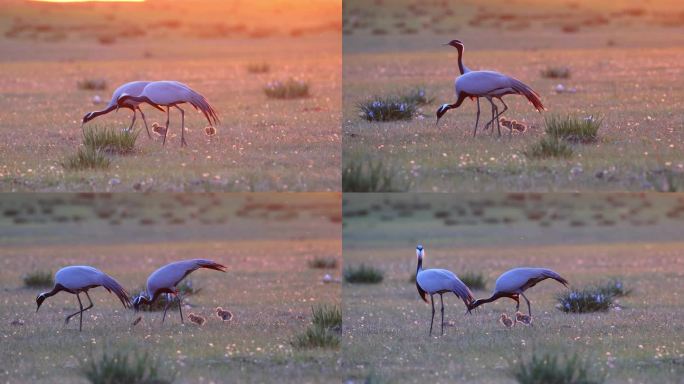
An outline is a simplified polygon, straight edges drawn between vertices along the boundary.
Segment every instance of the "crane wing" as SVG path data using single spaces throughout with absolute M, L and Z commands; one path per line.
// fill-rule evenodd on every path
M 495 285 L 495 290 L 498 292 L 512 292 L 523 291 L 534 286 L 538 283 L 546 279 L 551 278 L 567 286 L 568 281 L 552 270 L 544 268 L 534 268 L 525 267 L 521 268 L 517 268 L 507 271 L 498 278 Z
M 130 297 L 123 287 L 114 279 L 96 268 L 88 266 L 71 266 L 60 269 L 55 276 L 55 283 L 62 285 L 69 291 L 76 292 L 93 287 L 102 286 L 110 292 L 115 294 L 121 301 L 125 308 L 130 306 Z
M 172 289 L 189 274 L 200 268 L 207 268 L 225 272 L 226 267 L 210 260 L 202 259 L 191 259 L 170 263 L 158 269 L 149 276 L 147 283 L 147 290 L 149 295 L 153 296 L 156 291 L 160 289 Z
M 446 291 L 455 293 L 458 297 L 462 299 L 466 305 L 475 300 L 470 290 L 455 274 L 450 271 L 442 269 L 427 269 L 418 273 L 416 280 L 422 289 L 429 294 L 432 294 Z

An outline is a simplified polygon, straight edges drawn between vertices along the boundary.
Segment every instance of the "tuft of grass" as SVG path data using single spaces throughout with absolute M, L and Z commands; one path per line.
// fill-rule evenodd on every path
M 519 384 L 599 384 L 605 382 L 605 377 L 594 374 L 589 360 L 582 359 L 576 354 L 565 356 L 557 354 L 545 353 L 536 353 L 527 359 L 522 359 L 517 365 L 513 365 L 510 369 L 510 374 Z
M 562 158 L 567 158 L 572 156 L 573 152 L 571 146 L 564 141 L 555 137 L 550 136 L 546 136 L 529 146 L 524 152 L 525 156 L 531 159 Z
M 52 287 L 54 283 L 51 271 L 33 271 L 23 276 L 23 281 L 25 286 L 28 287 L 33 288 Z
M 541 71 L 541 76 L 545 78 L 558 79 L 565 79 L 570 78 L 570 69 L 566 67 L 547 67 Z
M 563 312 L 582 313 L 605 311 L 609 310 L 613 300 L 613 296 L 595 287 L 591 287 L 581 290 L 573 290 L 560 294 L 557 298 L 559 305 L 556 306 Z
M 660 169 L 646 171 L 645 176 L 646 180 L 650 183 L 657 192 L 679 192 L 684 191 L 684 173 L 675 171 L 668 168 L 664 168 Z
M 308 267 L 316 269 L 332 269 L 337 268 L 338 264 L 338 260 L 333 257 L 316 257 L 312 260 L 308 260 Z
M 358 105 L 361 117 L 367 121 L 382 122 L 405 120 L 411 120 L 416 112 L 416 104 L 413 103 L 406 100 L 402 97 L 388 97 L 381 99 L 369 100 Z
M 265 63 L 251 63 L 247 64 L 246 69 L 248 73 L 255 74 L 267 73 L 271 70 L 269 64 L 264 62 Z
M 346 282 L 351 283 L 376 284 L 382 282 L 384 277 L 384 273 L 380 270 L 371 266 L 367 266 L 361 263 L 358 267 L 351 266 L 344 269 L 343 275 Z
M 116 351 L 111 354 L 104 352 L 99 359 L 93 358 L 88 362 L 82 364 L 80 369 L 81 373 L 90 383 L 95 384 L 160 384 L 171 383 L 172 380 L 164 378 L 160 374 L 161 368 L 159 362 L 151 357 L 147 352 L 140 354 L 136 352 L 132 354 L 127 352 Z
M 605 283 L 596 286 L 596 289 L 606 295 L 613 297 L 618 297 L 625 296 L 629 295 L 632 291 L 631 289 L 628 289 L 624 286 L 623 281 L 617 278 L 614 278 L 609 281 Z
M 602 119 L 591 116 L 586 118 L 579 118 L 575 116 L 566 115 L 566 116 L 553 115 L 545 118 L 545 132 L 550 136 L 559 139 L 567 140 L 573 142 L 588 143 L 596 141 L 598 137 L 598 131 L 602 123 Z
M 425 88 L 421 87 L 417 87 L 408 91 L 406 94 L 401 96 L 400 99 L 405 102 L 417 106 L 426 105 L 431 103 L 434 101 L 434 97 L 428 97 Z
M 107 169 L 110 165 L 111 161 L 101 151 L 86 147 L 80 147 L 77 153 L 69 157 L 63 162 L 61 164 L 67 171 L 74 171 L 90 169 Z
M 400 192 L 408 190 L 408 185 L 397 178 L 393 167 L 387 165 L 380 159 L 374 161 L 361 159 L 352 157 L 346 160 L 342 175 L 342 188 L 344 192 Z
M 294 339 L 291 343 L 297 349 L 326 348 L 338 348 L 340 343 L 340 339 L 342 320 L 341 309 L 337 306 L 321 305 L 316 307 L 312 307 L 312 323 L 303 333 L 296 335 Z
M 131 131 L 126 130 L 122 131 L 114 128 L 98 128 L 96 127 L 83 131 L 83 144 L 88 148 L 112 154 L 129 154 L 134 151 L 136 141 L 140 132 L 139 130 Z
M 484 290 L 486 286 L 486 279 L 482 273 L 476 272 L 472 272 L 468 271 L 458 276 L 461 281 L 468 286 L 471 290 Z
M 286 99 L 303 98 L 309 96 L 309 84 L 303 81 L 291 78 L 291 79 L 284 81 L 273 81 L 268 83 L 264 88 L 264 92 L 268 97 L 280 99 Z
M 107 86 L 106 81 L 103 79 L 84 79 L 80 81 L 77 84 L 78 89 L 85 90 L 105 90 Z

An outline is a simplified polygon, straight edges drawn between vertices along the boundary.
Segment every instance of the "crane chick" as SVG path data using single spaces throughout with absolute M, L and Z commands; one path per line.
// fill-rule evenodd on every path
M 167 130 L 166 127 L 161 126 L 156 122 L 155 121 L 152 125 L 152 129 L 154 133 L 161 137 L 165 136 Z
M 502 324 L 507 328 L 511 328 L 514 324 L 513 320 L 504 313 L 502 313 L 499 320 L 501 324 Z
M 215 135 L 216 133 L 217 132 L 215 127 L 211 126 L 207 126 L 206 128 L 205 126 L 205 134 L 210 137 Z
M 217 307 L 216 310 L 216 315 L 224 321 L 229 321 L 233 318 L 233 314 L 228 310 L 225 310 L 221 307 Z
M 516 317 L 516 322 L 519 322 L 528 326 L 531 325 L 531 316 L 527 315 L 524 314 L 518 311 L 515 315 Z
M 189 320 L 193 323 L 198 324 L 196 325 L 202 326 L 206 321 L 206 320 L 203 316 L 195 314 L 196 313 L 190 313 L 188 316 Z

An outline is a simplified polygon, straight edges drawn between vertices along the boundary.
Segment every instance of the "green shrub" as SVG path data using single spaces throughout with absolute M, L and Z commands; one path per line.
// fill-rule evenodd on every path
M 268 63 L 248 63 L 246 67 L 248 73 L 256 74 L 261 73 L 267 73 L 270 71 L 270 67 Z
M 160 364 L 147 353 L 142 354 L 136 353 L 128 353 L 117 351 L 111 354 L 105 352 L 99 359 L 93 358 L 88 362 L 81 364 L 81 373 L 91 384 L 160 384 L 171 383 L 172 380 L 160 377 Z
M 471 290 L 484 290 L 486 285 L 486 279 L 482 273 L 470 272 L 466 272 L 458 276 L 461 281 L 468 286 Z
M 563 312 L 582 313 L 605 311 L 609 310 L 613 300 L 613 296 L 605 293 L 603 290 L 593 287 L 578 291 L 576 290 L 567 291 L 558 296 L 557 299 L 560 304 L 556 306 Z
M 566 67 L 547 67 L 541 71 L 541 76 L 545 78 L 560 79 L 566 79 L 570 77 L 570 69 Z
M 593 374 L 589 360 L 581 360 L 577 354 L 569 356 L 560 356 L 556 354 L 547 353 L 539 354 L 535 353 L 529 359 L 521 359 L 519 363 L 511 367 L 510 374 L 518 383 L 523 384 L 599 384 L 604 382 L 606 378 Z
M 54 285 L 53 276 L 51 271 L 33 271 L 23 276 L 23 281 L 25 286 L 30 288 L 51 287 Z
M 273 81 L 268 83 L 264 88 L 264 92 L 268 97 L 280 99 L 288 99 L 301 98 L 309 96 L 309 84 L 303 81 L 294 79 L 290 79 L 286 81 Z
M 139 130 L 131 131 L 124 130 L 124 131 L 112 128 L 99 128 L 97 127 L 83 131 L 83 143 L 86 148 L 112 154 L 131 154 L 134 150 L 136 141 L 140 132 Z
M 524 152 L 525 156 L 531 159 L 562 158 L 567 158 L 573 155 L 573 148 L 564 141 L 555 137 L 545 136 L 537 142 L 533 144 Z
M 384 277 L 384 273 L 380 270 L 373 267 L 362 264 L 356 267 L 352 266 L 345 268 L 344 273 L 343 271 L 344 280 L 349 283 L 353 283 L 376 284 L 382 282 Z
M 110 159 L 105 156 L 101 151 L 92 149 L 87 147 L 80 147 L 76 154 L 68 157 L 61 164 L 67 171 L 74 171 L 90 169 L 107 169 L 110 165 Z
M 369 100 L 358 105 L 361 117 L 368 121 L 382 122 L 404 120 L 411 120 L 416 112 L 416 106 L 413 102 L 409 102 L 400 97 L 386 97 L 388 98 L 381 99 Z
M 322 327 L 335 332 L 341 332 L 342 320 L 342 315 L 339 306 L 322 304 L 312 308 L 312 319 L 313 325 Z
M 345 161 L 342 176 L 342 186 L 343 192 L 400 192 L 408 190 L 408 185 L 397 178 L 396 173 L 393 167 L 385 164 L 381 159 L 374 161 L 369 159 L 349 158 Z
M 320 348 L 335 348 L 339 347 L 342 322 L 342 317 L 340 308 L 335 305 L 331 306 L 327 305 L 320 305 L 316 307 L 312 307 L 312 323 L 303 333 L 296 335 L 291 344 L 297 349 Z
M 338 260 L 333 257 L 316 257 L 312 260 L 308 260 L 308 267 L 316 269 L 332 269 L 337 268 L 338 264 Z
M 545 118 L 545 131 L 548 136 L 573 142 L 588 143 L 596 141 L 598 137 L 598 131 L 602 123 L 602 119 L 591 116 L 584 118 L 580 118 L 568 115 L 565 116 L 553 115 Z

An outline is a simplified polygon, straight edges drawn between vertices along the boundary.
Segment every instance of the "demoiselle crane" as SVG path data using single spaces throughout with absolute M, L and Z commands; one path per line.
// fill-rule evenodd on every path
M 123 287 L 114 279 L 108 275 L 93 267 L 87 266 L 70 266 L 60 269 L 55 275 L 55 285 L 51 291 L 41 293 L 36 297 L 37 308 L 36 313 L 45 300 L 61 291 L 67 292 L 76 295 L 79 304 L 80 310 L 66 317 L 65 323 L 68 323 L 71 318 L 76 315 L 80 315 L 79 327 L 79 331 L 82 331 L 83 313 L 93 307 L 93 303 L 88 293 L 90 289 L 101 286 L 117 296 L 125 308 L 130 308 L 130 297 Z M 84 308 L 79 294 L 84 292 L 89 301 L 89 306 Z
M 549 278 L 557 281 L 567 287 L 568 281 L 552 270 L 543 268 L 538 268 L 524 267 L 522 268 L 515 268 L 505 272 L 497 278 L 492 296 L 486 299 L 479 299 L 475 301 L 468 306 L 469 310 L 475 309 L 481 305 L 506 297 L 516 301 L 516 311 L 519 311 L 520 304 L 519 295 L 524 298 L 528 306 L 528 314 L 531 320 L 531 309 L 530 302 L 523 292 L 534 286 L 540 282 Z
M 106 114 L 119 108 L 127 108 L 133 110 L 133 115 L 131 123 L 128 130 L 131 131 L 136 121 L 137 111 L 139 111 L 145 125 L 148 137 L 152 138 L 143 112 L 139 106 L 140 102 L 129 100 L 119 105 L 118 102 L 119 97 L 124 94 L 139 95 L 150 81 L 133 81 L 119 86 L 113 93 L 110 101 L 104 109 L 97 111 L 90 112 L 85 114 L 82 120 L 82 124 L 84 124 L 99 116 Z M 162 108 L 154 106 L 164 112 Z
M 191 260 L 177 261 L 166 265 L 158 269 L 149 276 L 146 285 L 146 291 L 133 299 L 133 306 L 136 311 L 144 304 L 151 304 L 158 299 L 161 294 L 173 294 L 178 302 L 181 321 L 183 323 L 182 304 L 182 299 L 179 294 L 177 286 L 185 277 L 197 269 L 204 268 L 226 272 L 226 267 L 210 260 L 198 259 L 191 259 Z M 172 301 L 169 300 L 165 307 L 162 322 L 163 323 L 165 319 L 166 313 Z
M 434 295 L 439 293 L 441 302 L 441 333 L 443 336 L 444 314 L 443 293 L 452 292 L 463 301 L 467 308 L 470 306 L 474 299 L 471 291 L 455 274 L 450 271 L 443 269 L 423 269 L 422 265 L 424 254 L 424 250 L 422 245 L 418 245 L 416 249 L 417 258 L 416 285 L 420 297 L 427 303 L 427 295 L 430 295 L 430 301 L 432 305 L 432 314 L 429 335 L 431 335 L 434 319 L 435 312 L 434 301 Z
M 175 81 L 157 81 L 147 84 L 141 93 L 137 95 L 124 93 L 118 98 L 118 104 L 122 106 L 131 101 L 140 103 L 144 102 L 161 109 L 160 106 L 165 106 L 167 114 L 166 127 L 164 134 L 163 145 L 167 137 L 170 115 L 170 107 L 176 107 L 181 113 L 181 146 L 186 146 L 187 144 L 184 138 L 184 110 L 179 107 L 179 104 L 188 103 L 193 106 L 196 110 L 201 111 L 212 126 L 220 121 L 217 114 L 205 97 L 193 90 L 185 84 Z

